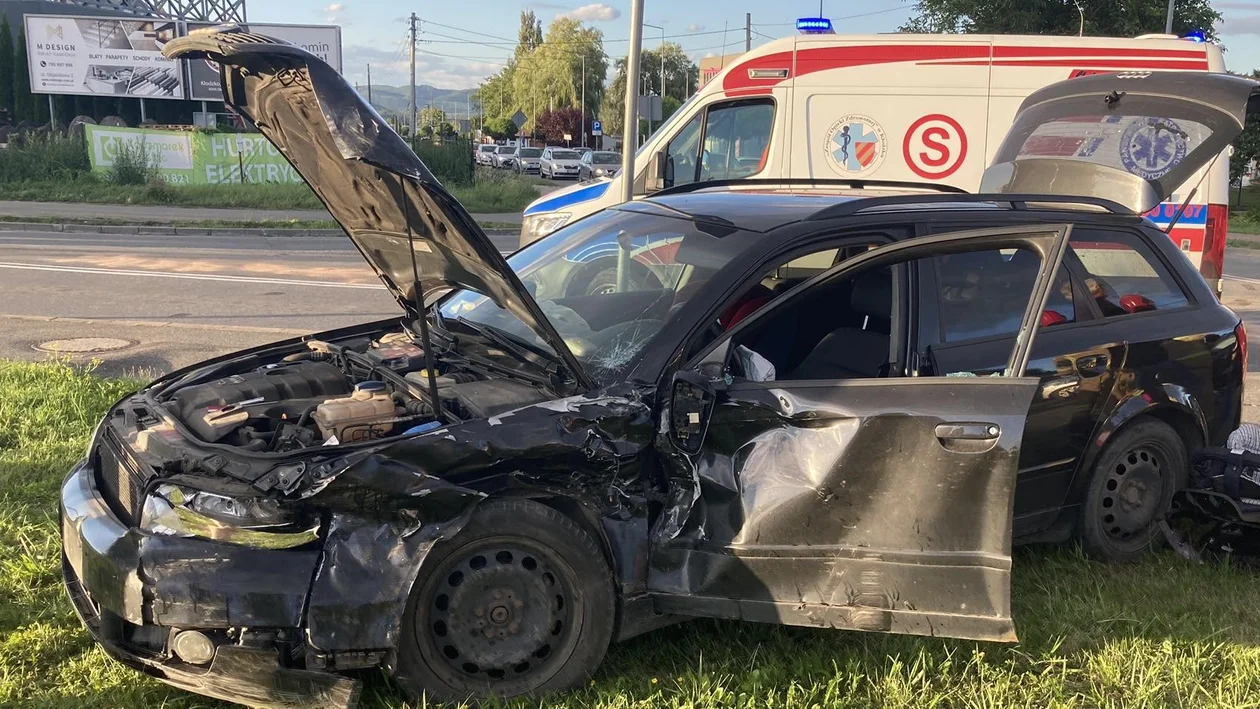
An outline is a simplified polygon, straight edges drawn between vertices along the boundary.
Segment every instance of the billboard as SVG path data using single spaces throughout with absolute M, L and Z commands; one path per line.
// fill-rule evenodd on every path
M 120 153 L 127 151 L 134 155 L 143 154 L 162 180 L 170 184 L 193 185 L 236 183 L 302 183 L 301 177 L 280 152 L 260 134 L 211 133 L 104 127 L 96 125 L 85 125 L 91 170 L 96 173 L 108 175 Z
M 165 43 L 176 36 L 177 25 L 174 21 L 52 15 L 24 15 L 31 91 L 35 93 L 166 99 L 184 99 L 184 86 L 179 63 L 165 58 L 161 51 Z
M 341 37 L 341 28 L 337 26 L 309 25 L 279 25 L 250 23 L 244 27 L 250 32 L 285 40 L 301 47 L 322 59 L 340 73 L 342 72 Z M 196 100 L 219 101 L 223 99 L 219 68 L 216 63 L 206 60 L 192 60 L 188 62 L 189 68 L 189 98 Z M 186 27 L 190 31 L 201 28 L 214 26 L 213 24 L 189 22 Z

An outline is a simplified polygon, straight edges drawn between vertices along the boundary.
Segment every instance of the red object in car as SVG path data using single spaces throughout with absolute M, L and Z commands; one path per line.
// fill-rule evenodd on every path
M 1121 307 L 1128 313 L 1137 313 L 1157 310 L 1154 302 L 1144 296 L 1136 294 L 1121 295 L 1120 302 Z
M 728 330 L 766 304 L 772 299 L 772 292 L 763 285 L 758 284 L 729 306 L 719 317 L 719 324 L 724 330 Z
M 1040 319 L 1040 327 L 1048 327 L 1068 322 L 1065 316 L 1058 312 L 1053 310 L 1043 310 Z

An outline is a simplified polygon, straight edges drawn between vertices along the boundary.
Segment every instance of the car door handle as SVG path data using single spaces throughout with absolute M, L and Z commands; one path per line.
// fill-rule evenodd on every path
M 1075 376 L 1066 376 L 1052 379 L 1043 384 L 1041 388 L 1041 394 L 1043 399 L 1051 399 L 1057 397 L 1065 397 L 1069 395 L 1079 388 L 1081 381 L 1079 377 Z
M 989 423 L 943 423 L 936 426 L 935 431 L 935 436 L 943 441 L 962 440 L 995 440 L 1000 434 L 1000 428 L 997 424 Z
M 1097 355 L 1089 355 L 1078 358 L 1076 365 L 1078 372 L 1085 376 L 1098 376 L 1102 374 L 1107 370 L 1109 362 L 1108 356 L 1104 354 Z

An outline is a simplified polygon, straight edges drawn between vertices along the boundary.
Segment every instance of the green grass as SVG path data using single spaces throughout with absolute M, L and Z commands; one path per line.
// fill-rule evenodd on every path
M 513 708 L 686 709 L 827 709 L 838 707 L 1040 708 L 1257 707 L 1260 694 L 1260 587 L 1254 573 L 1227 567 L 1190 564 L 1164 552 L 1135 565 L 1110 566 L 1087 560 L 1074 548 L 1017 550 L 1014 573 L 1014 615 L 1022 643 L 1013 646 L 700 620 L 615 645 L 589 686 L 545 701 L 509 703 Z M 88 641 L 60 587 L 55 494 L 62 475 L 80 455 L 97 416 L 134 383 L 101 379 L 62 364 L 0 363 L 0 706 L 45 708 L 158 707 L 228 707 L 156 683 L 109 660 Z M 426 706 L 405 702 L 379 672 L 367 672 L 363 706 L 373 709 Z
M 151 205 L 193 207 L 271 209 L 322 209 L 322 205 L 308 186 L 283 184 L 178 186 L 158 185 L 118 185 L 87 177 L 72 180 L 56 181 L 7 183 L 0 185 L 0 199 L 24 201 Z M 538 192 L 528 183 L 514 179 L 502 181 L 486 181 L 470 187 L 454 187 L 450 191 L 472 213 L 519 212 L 538 197 Z

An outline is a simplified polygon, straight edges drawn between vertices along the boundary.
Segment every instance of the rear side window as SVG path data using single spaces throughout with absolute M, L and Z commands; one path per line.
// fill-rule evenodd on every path
M 942 342 L 949 343 L 1014 335 L 1018 330 L 1040 269 L 1040 258 L 1031 251 L 1002 249 L 939 256 L 931 259 L 930 267 L 934 269 L 938 290 L 938 308 Z M 1065 268 L 1061 267 L 1041 318 L 1042 328 L 1075 322 L 1077 318 L 1072 284 Z
M 1073 233 L 1070 244 L 1084 270 L 1084 286 L 1104 317 L 1115 317 L 1138 313 L 1177 308 L 1188 304 L 1188 299 L 1165 265 L 1146 241 L 1134 233 L 1087 230 L 1078 230 Z

